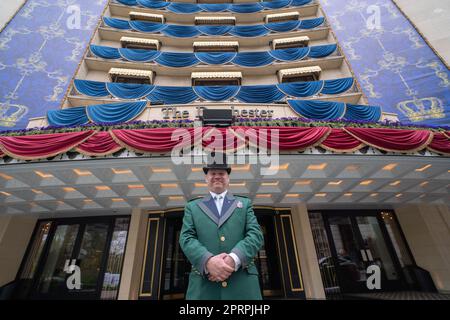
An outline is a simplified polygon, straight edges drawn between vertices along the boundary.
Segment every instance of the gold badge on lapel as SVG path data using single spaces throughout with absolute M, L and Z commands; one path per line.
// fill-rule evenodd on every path
M 240 201 L 237 202 L 237 207 L 240 208 L 244 207 L 243 206 L 243 203 Z

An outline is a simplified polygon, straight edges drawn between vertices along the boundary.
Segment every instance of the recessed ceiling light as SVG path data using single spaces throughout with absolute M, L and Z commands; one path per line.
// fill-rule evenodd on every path
M 1 177 L 6 180 L 11 180 L 14 178 L 6 174 L 2 173 L 0 173 L 0 177 Z
M 100 191 L 110 190 L 110 187 L 108 186 L 95 186 L 96 189 Z
M 327 164 L 328 163 L 322 163 L 320 164 L 314 164 L 308 165 L 307 169 L 310 170 L 322 170 L 326 168 Z
M 427 181 L 423 181 L 425 182 L 420 183 L 420 186 L 423 187 L 429 184 L 429 182 Z
M 160 187 L 163 188 L 176 188 L 179 186 L 175 183 L 170 183 L 168 184 L 160 184 Z
M 340 181 L 332 181 L 328 182 L 328 185 L 340 185 L 342 182 L 342 180 L 338 180 Z
M 382 170 L 389 171 L 393 170 L 398 164 L 396 163 L 390 163 L 392 164 L 385 165 L 382 169 Z
M 116 174 L 131 174 L 131 170 L 125 169 L 118 169 L 112 168 L 111 170 Z
M 374 181 L 372 180 L 363 180 L 365 181 L 361 181 L 360 184 L 361 185 L 369 185 Z
M 270 198 L 271 196 L 271 194 L 258 194 L 257 193 L 256 198 Z
M 113 198 L 112 201 L 115 202 L 124 202 L 124 199 L 122 198 Z
M 327 193 L 316 193 L 315 196 L 318 197 L 326 197 L 327 195 Z
M 263 186 L 278 186 L 279 182 L 278 181 L 276 182 L 264 182 L 260 184 Z
M 72 192 L 76 191 L 74 188 L 70 187 L 65 187 L 62 189 L 66 192 Z
M 88 176 L 93 174 L 88 170 L 74 169 L 73 169 L 73 170 L 77 175 L 82 176 Z
M 299 180 L 301 181 L 296 181 L 295 185 L 307 185 L 311 184 L 311 180 Z
M 378 193 L 373 193 L 369 196 L 374 197 L 378 196 Z
M 176 201 L 180 201 L 184 200 L 183 196 L 169 196 L 169 200 Z
M 301 196 L 300 194 L 286 194 L 286 196 L 284 197 L 289 198 L 297 198 Z
M 389 185 L 394 186 L 396 186 L 400 184 L 401 182 L 402 181 L 398 180 L 396 181 L 395 181 L 389 184 Z
M 128 185 L 128 188 L 131 189 L 143 189 L 145 188 L 143 184 L 136 184 L 134 185 Z
M 152 201 L 155 199 L 152 197 L 141 197 L 140 200 L 143 201 Z
M 155 173 L 170 173 L 171 171 L 171 169 L 169 168 L 152 168 L 152 171 Z
M 41 171 L 35 170 L 37 171 L 34 171 L 37 175 L 43 178 L 50 178 L 54 176 L 52 174 L 48 174 Z
M 6 196 L 11 196 L 11 194 L 7 192 L 3 191 L 0 191 L 0 193 Z
M 344 196 L 348 196 L 346 197 L 352 196 L 352 193 L 345 193 Z
M 416 172 L 422 172 L 426 170 L 432 166 L 433 165 L 429 164 L 427 165 L 426 165 L 420 168 L 415 169 Z

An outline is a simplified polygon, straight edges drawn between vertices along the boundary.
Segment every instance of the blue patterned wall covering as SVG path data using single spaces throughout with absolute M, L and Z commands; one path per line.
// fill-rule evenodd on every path
M 369 100 L 369 104 L 382 106 L 383 111 L 397 113 L 401 122 L 410 122 L 418 124 L 450 125 L 450 72 L 391 0 L 320 0 L 329 21 L 363 89 Z M 367 28 L 366 20 L 372 25 L 374 13 L 379 9 L 381 28 Z M 410 5 L 415 5 L 413 0 Z
M 82 56 L 100 16 L 108 0 L 29 0 L 0 34 L 0 130 L 18 129 L 27 127 L 28 118 L 45 116 L 48 110 L 58 109 L 68 86 Z M 80 14 L 80 28 L 73 28 L 76 19 L 72 19 L 77 10 L 74 6 L 78 6 Z

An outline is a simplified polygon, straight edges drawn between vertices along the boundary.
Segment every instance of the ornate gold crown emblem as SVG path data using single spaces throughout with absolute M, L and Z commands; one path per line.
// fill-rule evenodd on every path
M 426 98 L 416 98 L 409 100 L 403 101 L 397 104 L 397 107 L 410 121 L 415 122 L 423 121 L 429 119 L 437 119 L 445 117 L 444 108 L 442 101 L 435 97 L 428 97 Z
M 16 125 L 17 121 L 27 112 L 27 107 L 22 105 L 15 104 L 11 104 L 8 102 L 4 103 L 0 103 L 0 126 L 8 127 L 12 127 Z

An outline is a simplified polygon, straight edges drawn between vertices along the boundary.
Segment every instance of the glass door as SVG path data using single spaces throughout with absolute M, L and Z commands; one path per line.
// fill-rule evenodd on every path
M 389 291 L 401 287 L 401 282 L 399 276 L 399 267 L 394 254 L 390 245 L 387 233 L 376 214 L 360 216 L 346 213 L 328 213 L 324 215 L 324 222 L 330 244 L 331 256 L 318 262 L 324 264 L 333 264 L 337 272 L 338 280 L 342 293 L 373 292 L 367 285 L 368 277 L 372 275 L 374 271 L 369 271 L 368 267 L 374 265 L 378 266 L 380 271 L 380 286 L 379 291 Z
M 99 220 L 98 221 L 86 223 L 65 223 L 55 224 L 53 235 L 49 242 L 49 246 L 43 256 L 40 271 L 35 286 L 33 298 L 44 299 L 50 298 L 57 299 L 74 299 L 78 298 L 82 299 L 97 298 L 101 289 L 103 283 L 104 267 L 110 241 L 111 231 L 111 222 Z

